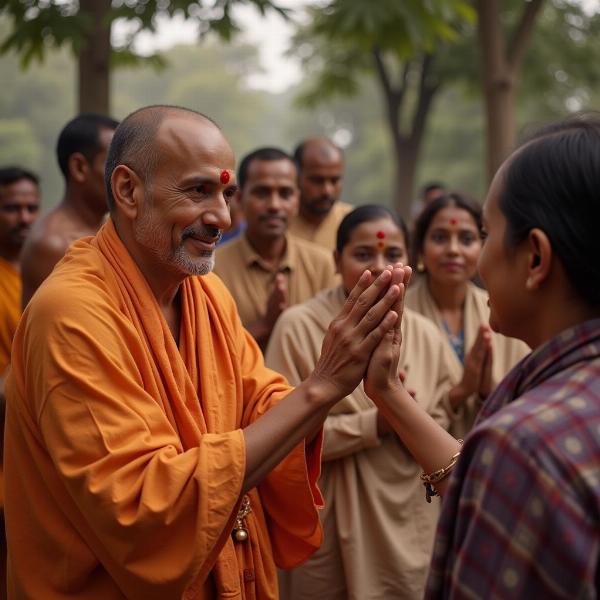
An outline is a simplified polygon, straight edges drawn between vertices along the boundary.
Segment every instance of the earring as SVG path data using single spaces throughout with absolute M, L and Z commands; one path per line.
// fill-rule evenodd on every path
M 425 266 L 422 261 L 419 260 L 417 264 L 417 272 L 422 273 L 426 272 L 425 271 Z

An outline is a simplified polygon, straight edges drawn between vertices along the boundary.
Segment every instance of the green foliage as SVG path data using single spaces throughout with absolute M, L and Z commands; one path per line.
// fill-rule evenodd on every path
M 35 134 L 29 121 L 25 119 L 0 119 L 0 164 L 5 164 L 26 165 L 37 171 L 39 169 L 41 150 L 37 142 Z
M 142 31 L 156 31 L 156 17 L 161 15 L 171 17 L 175 15 L 197 20 L 202 34 L 212 31 L 227 42 L 240 29 L 232 16 L 232 8 L 237 4 L 247 4 L 255 6 L 262 15 L 271 8 L 286 18 L 288 11 L 269 0 L 218 0 L 211 2 L 203 0 L 101 0 L 95 0 L 102 5 L 106 4 L 105 19 L 108 26 L 119 18 L 137 25 L 120 47 L 114 48 L 115 54 L 113 64 L 130 66 L 146 63 L 158 68 L 165 65 L 158 56 L 143 57 L 136 54 L 133 48 L 135 36 Z M 0 17 L 10 18 L 12 25 L 9 32 L 0 42 L 0 54 L 14 50 L 21 58 L 21 67 L 28 68 L 34 60 L 42 63 L 49 48 L 69 47 L 76 55 L 80 50 L 92 25 L 90 16 L 79 8 L 79 0 L 4 0 L 0 6 Z
M 302 56 L 305 69 L 314 76 L 314 85 L 304 91 L 298 100 L 301 105 L 314 106 L 325 98 L 355 94 L 358 90 L 358 82 L 364 74 L 373 72 L 374 65 L 372 53 L 376 49 L 383 55 L 388 67 L 397 81 L 404 65 L 415 56 L 437 52 L 441 56 L 446 56 L 448 47 L 463 39 L 466 31 L 472 30 L 475 17 L 474 9 L 467 0 L 447 0 L 399 2 L 395 0 L 335 0 L 323 8 L 313 8 L 310 12 L 310 20 L 307 26 L 300 28 L 294 39 L 294 51 Z M 455 59 L 453 68 L 458 68 L 459 64 Z M 458 55 L 465 60 L 465 52 Z

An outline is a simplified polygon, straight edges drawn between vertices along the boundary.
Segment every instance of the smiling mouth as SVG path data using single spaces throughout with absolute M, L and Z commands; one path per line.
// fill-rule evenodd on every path
M 212 238 L 208 239 L 204 238 L 200 238 L 193 236 L 188 236 L 185 238 L 191 240 L 194 245 L 199 248 L 205 252 L 210 253 L 214 252 L 218 239 Z

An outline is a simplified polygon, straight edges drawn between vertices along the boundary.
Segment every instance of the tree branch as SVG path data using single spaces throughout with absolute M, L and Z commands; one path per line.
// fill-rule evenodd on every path
M 524 56 L 536 19 L 543 4 L 544 0 L 531 0 L 526 3 L 519 22 L 510 43 L 507 54 L 507 64 L 513 73 L 519 69 L 522 63 Z
M 435 55 L 427 54 L 423 56 L 421 64 L 421 70 L 417 100 L 413 116 L 410 139 L 414 144 L 419 145 L 424 133 L 426 121 L 430 111 L 432 101 L 440 86 L 440 82 L 431 83 L 431 73 Z
M 406 84 L 408 65 L 405 65 L 402 77 L 401 87 L 397 89 L 394 88 L 391 79 L 379 48 L 374 47 L 372 51 L 377 75 L 381 83 L 384 94 L 388 118 L 395 146 L 401 140 L 400 117 Z

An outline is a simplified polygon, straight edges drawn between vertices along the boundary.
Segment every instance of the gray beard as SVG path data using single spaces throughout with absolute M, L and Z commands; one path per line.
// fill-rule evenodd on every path
M 168 248 L 170 243 L 170 239 L 162 233 L 158 227 L 147 217 L 147 213 L 144 212 L 134 228 L 134 238 L 137 243 L 141 245 L 150 253 L 160 261 L 188 275 L 195 276 L 202 276 L 208 274 L 213 270 L 215 262 L 213 253 L 195 258 L 190 257 L 186 252 L 183 246 L 180 246 L 173 252 L 161 250 L 161 248 Z

